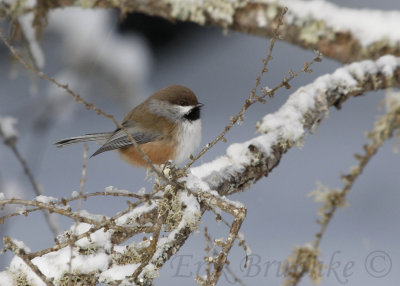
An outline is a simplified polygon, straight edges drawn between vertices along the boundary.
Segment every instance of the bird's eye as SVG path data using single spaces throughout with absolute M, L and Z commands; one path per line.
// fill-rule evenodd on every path
M 180 100 L 179 105 L 184 106 L 188 105 L 187 104 L 185 101 L 181 101 Z

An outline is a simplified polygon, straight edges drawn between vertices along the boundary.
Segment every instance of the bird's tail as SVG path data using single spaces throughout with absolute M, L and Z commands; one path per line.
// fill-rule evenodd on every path
M 113 133 L 114 132 L 105 132 L 103 133 L 98 133 L 88 134 L 81 136 L 67 138 L 62 140 L 55 143 L 53 144 L 57 147 L 62 147 L 73 144 L 82 142 L 95 141 L 104 141 L 108 139 Z

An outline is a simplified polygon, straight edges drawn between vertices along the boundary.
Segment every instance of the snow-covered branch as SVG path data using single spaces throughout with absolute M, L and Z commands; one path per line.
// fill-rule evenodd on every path
M 233 144 L 228 147 L 226 155 L 219 157 L 213 161 L 191 169 L 193 175 L 207 183 L 210 189 L 217 190 L 220 195 L 229 195 L 245 189 L 263 177 L 268 175 L 278 164 L 283 154 L 287 152 L 290 148 L 299 144 L 308 132 L 312 132 L 327 115 L 329 107 L 334 106 L 338 108 L 350 97 L 364 94 L 365 92 L 393 87 L 400 87 L 400 59 L 393 56 L 385 56 L 375 61 L 369 60 L 352 64 L 338 69 L 334 73 L 321 76 L 312 83 L 301 88 L 291 95 L 285 104 L 275 113 L 266 115 L 257 125 L 258 132 L 262 134 L 245 142 Z
M 121 1 L 104 0 L 100 1 L 83 1 L 65 0 L 61 1 L 40 1 L 46 4 L 46 8 L 35 14 L 36 19 L 40 17 L 46 17 L 46 13 L 51 9 L 83 5 L 87 8 L 119 8 L 122 14 L 137 12 L 164 18 L 171 21 L 188 21 L 203 25 L 210 25 L 255 35 L 272 37 L 275 26 L 284 7 L 289 8 L 282 31 L 284 40 L 307 49 L 316 49 L 322 52 L 325 56 L 336 59 L 342 62 L 351 62 L 364 59 L 376 59 L 385 54 L 400 56 L 400 29 L 400 11 L 383 11 L 368 9 L 359 9 L 343 8 L 325 1 L 317 0 L 308 1 L 302 0 L 257 0 L 253 1 L 241 0 L 234 1 L 224 0 L 208 0 L 186 1 L 179 0 Z M 25 11 L 20 8 L 19 13 Z

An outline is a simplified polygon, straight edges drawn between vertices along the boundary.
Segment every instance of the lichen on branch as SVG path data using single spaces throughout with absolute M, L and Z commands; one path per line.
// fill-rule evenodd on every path
M 36 31 L 42 31 L 49 11 L 59 8 L 78 6 L 85 8 L 119 9 L 123 19 L 126 14 L 139 12 L 152 16 L 161 17 L 170 21 L 186 21 L 196 23 L 200 25 L 209 25 L 265 37 L 272 37 L 275 26 L 283 9 L 289 7 L 283 30 L 283 40 L 310 50 L 316 49 L 328 57 L 344 62 L 351 62 L 366 59 L 376 59 L 386 54 L 400 56 L 400 25 L 400 11 L 383 11 L 368 9 L 359 9 L 343 8 L 325 1 L 318 1 L 259 0 L 254 1 L 242 0 L 233 1 L 227 0 L 154 0 L 145 1 L 135 0 L 130 1 L 114 0 L 87 0 L 83 1 L 67 0 L 57 1 L 41 0 L 33 8 L 25 9 L 19 5 L 12 5 L 5 2 L 0 7 L 0 15 L 14 19 L 22 14 L 34 11 L 34 22 Z

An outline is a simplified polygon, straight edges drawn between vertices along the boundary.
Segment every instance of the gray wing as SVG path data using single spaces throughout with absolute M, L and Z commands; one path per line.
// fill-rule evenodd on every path
M 116 129 L 109 139 L 90 157 L 92 157 L 104 152 L 121 148 L 126 147 L 133 145 L 130 139 L 126 133 L 126 130 L 138 144 L 142 144 L 154 141 L 162 134 L 156 133 L 147 132 L 145 133 L 140 131 L 135 122 L 131 121 L 127 121 L 121 125 L 126 129 L 124 130 L 120 128 Z
M 104 132 L 102 133 L 98 133 L 88 134 L 81 136 L 67 138 L 62 140 L 55 143 L 56 147 L 64 147 L 64 146 L 82 142 L 95 141 L 100 141 L 104 142 L 105 141 L 112 136 L 113 132 Z

